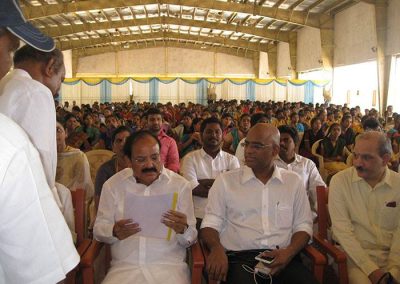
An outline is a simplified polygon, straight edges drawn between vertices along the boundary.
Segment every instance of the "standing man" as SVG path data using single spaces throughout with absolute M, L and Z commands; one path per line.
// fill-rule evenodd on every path
M 400 280 L 400 174 L 390 170 L 387 166 L 391 158 L 392 150 L 390 141 L 383 132 L 367 131 L 357 136 L 354 149 L 353 167 L 338 173 L 333 177 L 330 184 L 329 199 L 329 209 L 334 237 L 341 245 L 348 257 L 347 262 L 349 278 L 349 282 L 358 284 L 371 283 L 390 283 L 392 277 L 398 284 Z
M 1 226 L 0 231 L 0 283 L 56 283 L 64 279 L 66 274 L 78 264 L 79 258 L 72 241 L 70 232 L 48 186 L 39 154 L 30 141 L 28 137 L 16 123 L 0 113 L 0 222 Z M 19 38 L 36 48 L 49 51 L 54 48 L 53 40 L 43 35 L 31 25 L 26 22 L 16 1 L 4 0 L 0 4 L 0 80 L 8 71 L 12 63 L 11 55 L 19 47 Z
M 175 172 L 178 172 L 180 167 L 179 160 L 179 154 L 177 145 L 175 140 L 167 135 L 162 129 L 162 114 L 158 109 L 154 108 L 150 108 L 146 113 L 148 130 L 156 137 L 157 137 L 161 144 L 161 160 L 164 166 L 169 169 Z
M 0 112 L 9 117 L 23 128 L 38 151 L 40 155 L 46 176 L 47 181 L 54 194 L 57 203 L 61 206 L 55 187 L 55 180 L 57 164 L 56 125 L 56 115 L 53 96 L 56 96 L 60 88 L 65 75 L 65 70 L 62 53 L 57 49 L 47 52 L 35 49 L 27 44 L 15 52 L 14 59 L 14 69 L 5 77 L 0 82 Z
M 306 246 L 312 235 L 312 215 L 303 182 L 297 174 L 275 166 L 273 162 L 278 154 L 280 138 L 277 128 L 269 124 L 260 123 L 251 128 L 244 143 L 246 166 L 239 169 L 222 174 L 216 179 L 210 191 L 206 212 L 201 227 L 201 236 L 210 251 L 210 255 L 206 261 L 208 274 L 213 279 L 235 284 L 254 283 L 254 275 L 243 269 L 244 264 L 254 269 L 257 262 L 254 258 L 260 253 L 268 249 L 273 251 L 264 252 L 264 256 L 273 257 L 274 261 L 269 266 L 273 282 L 286 283 L 317 283 L 311 274 L 302 264 L 298 255 L 301 250 Z
M 275 161 L 275 163 L 278 167 L 295 172 L 301 177 L 309 199 L 311 209 L 315 218 L 316 216 L 317 205 L 316 186 L 326 186 L 314 162 L 306 158 L 295 153 L 295 148 L 299 139 L 297 130 L 295 128 L 284 125 L 277 128 L 280 133 L 280 148 L 279 155 Z
M 181 173 L 184 177 L 192 183 L 195 215 L 198 220 L 203 219 L 209 191 L 214 182 L 216 177 L 222 172 L 232 170 L 240 167 L 238 159 L 234 156 L 226 152 L 221 150 L 222 134 L 222 127 L 221 122 L 217 118 L 211 117 L 202 122 L 200 130 L 203 145 L 202 149 L 196 150 L 191 152 L 186 155 L 182 162 Z

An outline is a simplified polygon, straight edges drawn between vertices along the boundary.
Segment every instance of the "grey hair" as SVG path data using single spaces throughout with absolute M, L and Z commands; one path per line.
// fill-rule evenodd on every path
M 387 154 L 391 155 L 392 153 L 392 146 L 391 141 L 386 135 L 384 132 L 375 131 L 373 130 L 369 130 L 371 131 L 367 131 L 360 134 L 356 137 L 356 142 L 359 140 L 369 140 L 375 138 L 377 138 L 379 155 L 382 157 L 383 155 Z

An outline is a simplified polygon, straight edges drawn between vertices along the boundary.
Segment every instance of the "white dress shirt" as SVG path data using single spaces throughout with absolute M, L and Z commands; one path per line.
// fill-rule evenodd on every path
M 79 257 L 72 240 L 71 234 L 63 217 L 53 198 L 45 177 L 38 152 L 33 146 L 28 137 L 19 126 L 0 113 L 0 258 L 0 283 L 56 283 L 63 279 L 67 273 L 79 263 Z
M 200 228 L 210 227 L 218 231 L 220 235 L 220 240 L 225 249 L 238 251 L 243 250 L 268 248 L 273 250 L 277 246 L 284 248 L 288 246 L 294 233 L 303 231 L 312 236 L 312 216 L 304 185 L 299 176 L 295 173 L 276 167 L 269 181 L 265 184 L 256 178 L 251 168 L 244 166 L 242 168 L 221 174 L 216 180 L 210 191 L 206 214 Z
M 222 172 L 236 169 L 240 167 L 238 159 L 234 156 L 224 151 L 220 150 L 216 157 L 214 159 L 202 149 L 189 152 L 183 159 L 181 166 L 181 173 L 185 178 L 191 182 L 192 190 L 199 185 L 198 180 L 205 179 L 214 179 Z M 205 213 L 205 208 L 207 204 L 207 198 L 197 196 L 193 196 L 194 208 L 196 217 L 202 219 Z
M 281 168 L 291 171 L 295 172 L 300 175 L 303 181 L 305 189 L 307 190 L 307 194 L 310 202 L 311 209 L 313 212 L 314 217 L 316 217 L 317 204 L 316 187 L 319 186 L 326 186 L 314 162 L 313 161 L 295 153 L 295 159 L 292 163 L 288 164 L 283 161 L 279 156 L 275 161 L 275 165 Z
M 329 196 L 329 210 L 332 222 L 332 229 L 334 237 L 339 243 L 351 261 L 348 265 L 355 266 L 367 275 L 380 268 L 391 273 L 396 281 L 400 281 L 400 174 L 386 168 L 385 173 L 381 181 L 372 188 L 363 178 L 359 177 L 355 168 L 351 167 L 334 175 L 330 183 Z
M 97 216 L 94 227 L 94 235 L 97 240 L 111 244 L 112 259 L 111 268 L 107 275 L 104 283 L 188 283 L 190 272 L 185 262 L 186 249 L 196 241 L 197 233 L 195 226 L 196 222 L 194 215 L 190 184 L 181 176 L 163 167 L 161 174 L 158 179 L 148 186 L 138 183 L 134 177 L 131 168 L 126 168 L 113 176 L 104 183 L 100 200 Z M 161 195 L 174 192 L 178 193 L 178 198 L 176 210 L 186 214 L 189 226 L 183 234 L 173 234 L 171 240 L 160 239 L 133 235 L 121 241 L 113 236 L 113 227 L 116 221 L 127 218 L 124 215 L 124 208 L 125 196 L 128 192 L 136 195 L 143 196 Z M 159 226 L 165 226 L 161 222 Z
M 55 181 L 57 162 L 56 129 L 56 115 L 53 96 L 49 88 L 38 81 L 34 80 L 25 70 L 19 69 L 14 69 L 0 81 L 0 112 L 14 120 L 19 126 L 23 128 L 33 144 L 38 151 L 41 159 L 48 184 L 59 207 L 62 207 L 55 185 Z

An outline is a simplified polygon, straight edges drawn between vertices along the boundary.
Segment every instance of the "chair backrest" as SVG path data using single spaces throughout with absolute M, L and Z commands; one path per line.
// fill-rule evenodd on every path
M 313 144 L 311 148 L 311 153 L 316 156 L 321 155 L 317 153 L 318 147 L 319 147 L 322 140 L 321 138 L 320 140 L 318 140 L 315 142 Z
M 317 194 L 317 205 L 318 205 L 317 209 L 318 219 L 318 234 L 325 239 L 328 239 L 328 228 L 330 225 L 328 207 L 328 188 L 323 186 L 317 186 L 316 190 Z
M 90 167 L 90 172 L 93 183 L 95 183 L 95 182 L 97 171 L 102 164 L 111 159 L 114 154 L 114 152 L 107 150 L 99 149 L 97 150 L 92 150 L 85 153 L 88 159 Z
M 85 190 L 81 188 L 79 188 L 74 191 L 71 191 L 72 201 L 74 209 L 75 223 L 75 231 L 77 235 L 77 245 L 78 245 L 83 241 L 85 233 Z

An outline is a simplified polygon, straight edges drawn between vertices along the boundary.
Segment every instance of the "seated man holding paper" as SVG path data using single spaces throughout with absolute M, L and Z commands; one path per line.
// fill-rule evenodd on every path
M 149 132 L 143 130 L 135 133 L 127 139 L 124 149 L 125 154 L 129 157 L 132 163 L 132 168 L 127 168 L 117 173 L 104 184 L 94 227 L 94 235 L 97 240 L 111 244 L 112 260 L 111 267 L 103 283 L 190 283 L 189 269 L 185 261 L 186 248 L 190 246 L 196 241 L 197 235 L 190 184 L 184 178 L 162 166 L 160 158 L 160 141 Z

